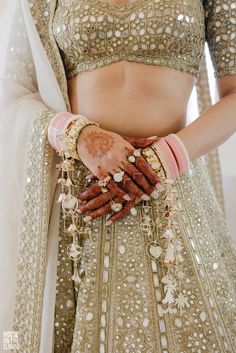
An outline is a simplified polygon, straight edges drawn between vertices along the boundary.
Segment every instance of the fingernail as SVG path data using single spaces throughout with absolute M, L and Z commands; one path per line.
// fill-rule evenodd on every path
M 159 192 L 156 190 L 155 190 L 151 193 L 151 197 L 155 199 L 157 199 L 159 196 Z
M 130 212 L 132 216 L 136 216 L 137 215 L 137 211 L 135 207 L 134 207 L 130 209 Z
M 146 201 L 150 200 L 150 198 L 147 194 L 143 194 L 141 197 L 142 200 Z
M 91 216 L 87 216 L 82 219 L 86 222 L 88 222 L 93 219 L 92 218 Z
M 95 176 L 93 174 L 89 174 L 84 178 L 89 179 L 90 179 Z
M 105 226 L 110 226 L 112 224 L 112 220 L 108 220 L 105 224 Z
M 123 196 L 124 199 L 128 201 L 132 200 L 131 199 L 131 197 L 127 194 Z
M 162 184 L 161 183 L 157 183 L 155 187 L 155 189 L 159 192 L 163 191 L 163 189 L 164 189 Z

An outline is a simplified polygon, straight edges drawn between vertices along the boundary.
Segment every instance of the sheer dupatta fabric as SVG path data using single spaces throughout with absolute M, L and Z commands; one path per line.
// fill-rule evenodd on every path
M 39 342 L 41 352 L 51 352 L 50 333 L 53 329 L 53 301 L 55 296 L 57 249 L 57 238 L 59 223 L 59 205 L 54 201 L 57 196 L 57 172 L 56 165 L 58 157 L 49 144 L 47 137 L 47 126 L 55 112 L 69 110 L 66 104 L 30 12 L 30 7 L 27 1 L 22 0 L 9 0 L 4 18 L 1 24 L 0 87 L 0 175 L 1 187 L 0 210 L 0 321 L 0 352 L 3 348 L 2 340 L 4 331 L 18 331 L 19 337 L 19 352 L 39 352 Z M 45 339 L 40 340 L 40 332 L 44 335 Z M 47 313 L 46 321 L 41 319 Z
M 55 296 L 58 234 L 60 207 L 56 201 L 59 193 L 56 181 L 58 174 L 56 167 L 58 157 L 49 144 L 47 137 L 47 125 L 56 112 L 70 110 L 65 74 L 59 52 L 52 35 L 51 22 L 55 10 L 56 0 L 9 0 L 1 30 L 0 81 L 0 175 L 1 187 L 0 210 L 0 287 L 0 341 L 3 331 L 15 330 L 19 332 L 19 348 L 15 351 L 23 353 L 49 353 L 53 351 L 53 327 Z M 203 74 L 198 82 L 198 98 L 203 100 L 207 93 L 206 78 Z M 211 171 L 219 171 L 219 164 L 215 163 Z M 220 190 L 221 184 L 218 177 L 217 186 Z

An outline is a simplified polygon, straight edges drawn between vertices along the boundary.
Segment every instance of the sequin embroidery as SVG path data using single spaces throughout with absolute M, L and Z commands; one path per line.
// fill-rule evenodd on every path
M 197 75 L 198 68 L 204 45 L 204 15 L 201 1 L 187 1 L 183 0 L 174 2 L 159 0 L 148 0 L 142 1 L 138 0 L 124 5 L 111 4 L 97 0 L 90 1 L 71 1 L 59 0 L 53 22 L 53 30 L 54 36 L 60 48 L 68 79 L 80 72 L 97 68 L 118 61 L 125 60 L 157 65 L 164 65 Z
M 208 43 L 216 76 L 236 73 L 236 46 L 235 37 L 236 19 L 235 4 L 230 0 L 203 1 L 199 0 L 195 1 L 178 0 L 172 1 L 157 0 L 133 1 L 121 5 L 108 3 L 101 0 L 83 0 L 77 1 L 59 0 L 53 19 L 53 33 L 61 53 L 68 79 L 83 71 L 90 71 L 109 64 L 123 60 L 170 67 L 193 75 L 198 78 L 200 60 L 203 54 L 205 39 Z

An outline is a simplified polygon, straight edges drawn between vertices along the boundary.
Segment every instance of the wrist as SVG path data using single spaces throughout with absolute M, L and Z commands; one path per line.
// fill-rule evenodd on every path
M 48 137 L 49 141 L 53 148 L 57 151 L 59 151 L 61 147 L 60 138 L 60 137 L 65 131 L 68 124 L 70 123 L 71 119 L 74 119 L 74 115 L 72 113 L 66 112 L 61 112 L 57 114 L 51 119 L 51 120 L 48 127 Z
M 56 150 L 67 158 L 72 157 L 76 159 L 80 159 L 77 150 L 77 141 L 80 135 L 85 128 L 91 126 L 98 126 L 98 124 L 92 121 L 88 120 L 85 116 L 78 114 L 73 114 L 69 112 L 61 112 L 56 115 L 51 121 L 49 125 L 48 132 L 48 139 L 52 146 Z
M 77 147 L 79 144 L 83 139 L 86 135 L 86 134 L 91 132 L 92 131 L 96 131 L 101 129 L 100 127 L 93 124 L 89 124 L 85 126 L 84 126 L 81 131 L 77 139 Z

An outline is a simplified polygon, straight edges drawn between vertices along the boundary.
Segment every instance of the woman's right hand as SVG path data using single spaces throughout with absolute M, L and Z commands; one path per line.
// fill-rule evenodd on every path
M 115 173 L 124 171 L 123 177 L 120 183 L 115 183 L 112 178 L 107 185 L 109 187 L 111 194 L 116 190 L 116 196 L 119 188 L 121 190 L 120 197 L 123 190 L 123 196 L 128 193 L 131 198 L 148 200 L 150 195 L 155 191 L 155 186 L 159 183 L 159 179 L 155 173 L 150 168 L 146 161 L 141 157 L 137 158 L 138 163 L 134 164 L 129 162 L 127 158 L 134 151 L 134 147 L 127 141 L 120 136 L 120 135 L 93 125 L 88 125 L 82 131 L 78 139 L 77 151 L 83 164 L 100 180 L 104 180 L 108 176 L 113 176 Z M 106 194 L 106 198 L 110 197 Z

